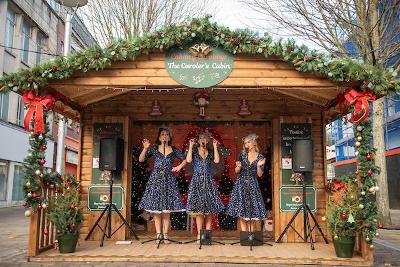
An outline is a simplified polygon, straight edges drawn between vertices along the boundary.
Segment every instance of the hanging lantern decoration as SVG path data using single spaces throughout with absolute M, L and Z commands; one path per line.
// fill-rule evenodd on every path
M 160 116 L 164 114 L 161 112 L 161 108 L 159 104 L 158 100 L 154 100 L 153 103 L 151 113 L 150 111 L 149 116 L 155 117 L 156 116 Z
M 242 117 L 247 117 L 245 116 L 251 115 L 251 113 L 247 104 L 247 101 L 244 99 L 243 99 L 240 101 L 241 103 L 239 107 L 239 112 L 237 114 Z

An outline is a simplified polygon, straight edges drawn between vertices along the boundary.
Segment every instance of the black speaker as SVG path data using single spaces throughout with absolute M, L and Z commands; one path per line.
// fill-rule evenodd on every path
M 212 231 L 210 230 L 205 229 L 201 229 L 201 235 L 200 233 L 201 243 L 204 245 L 211 245 L 212 241 Z
M 102 170 L 119 171 L 123 169 L 124 152 L 124 140 L 120 138 L 101 138 L 100 143 L 99 168 Z
M 298 140 L 293 140 L 293 171 L 298 172 L 312 172 L 313 168 L 313 145 L 312 140 L 308 139 L 296 139 Z
M 245 231 L 240 231 L 240 245 L 243 246 L 251 246 L 249 245 L 256 246 L 261 246 L 264 244 L 263 239 L 263 232 L 261 231 L 255 231 L 251 232 Z

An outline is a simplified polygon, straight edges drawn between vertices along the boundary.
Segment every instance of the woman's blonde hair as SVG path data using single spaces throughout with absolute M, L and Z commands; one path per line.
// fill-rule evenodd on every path
M 243 144 L 243 152 L 247 152 L 246 148 L 245 147 L 245 141 L 248 140 L 252 140 L 254 143 L 255 147 L 255 151 L 258 152 L 259 152 L 258 139 L 259 137 L 255 134 L 253 133 L 246 136 L 247 137 L 242 138 Z

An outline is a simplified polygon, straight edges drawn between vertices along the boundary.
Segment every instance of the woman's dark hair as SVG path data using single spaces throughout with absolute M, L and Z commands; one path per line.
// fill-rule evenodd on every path
M 155 140 L 155 144 L 160 145 L 162 144 L 160 140 L 159 139 L 162 132 L 164 131 L 168 132 L 170 139 L 168 142 L 168 145 L 171 145 L 172 143 L 172 130 L 169 128 L 159 128 L 159 129 L 156 141 Z

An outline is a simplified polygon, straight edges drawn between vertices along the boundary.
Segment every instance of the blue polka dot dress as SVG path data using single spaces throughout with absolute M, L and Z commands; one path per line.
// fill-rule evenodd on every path
M 140 210 L 144 210 L 155 213 L 166 212 L 173 212 L 184 211 L 183 205 L 180 196 L 177 181 L 172 171 L 173 163 L 176 158 L 183 160 L 185 159 L 184 154 L 174 147 L 171 153 L 164 157 L 164 155 L 158 151 L 158 147 L 152 145 L 146 153 L 146 158 L 153 156 L 154 158 L 154 167 L 146 186 L 144 194 L 140 202 L 138 207 Z
M 266 218 L 266 210 L 257 178 L 257 163 L 264 158 L 260 153 L 252 163 L 248 162 L 247 153 L 243 152 L 238 156 L 242 166 L 233 188 L 230 200 L 227 207 L 227 214 L 234 217 L 240 217 L 246 220 L 260 220 Z
M 188 190 L 188 197 L 186 210 L 190 213 L 216 214 L 223 211 L 224 207 L 217 189 L 215 183 L 212 170 L 212 164 L 214 160 L 213 153 L 209 153 L 205 159 L 200 156 L 197 148 L 193 148 L 192 153 L 193 176 Z

